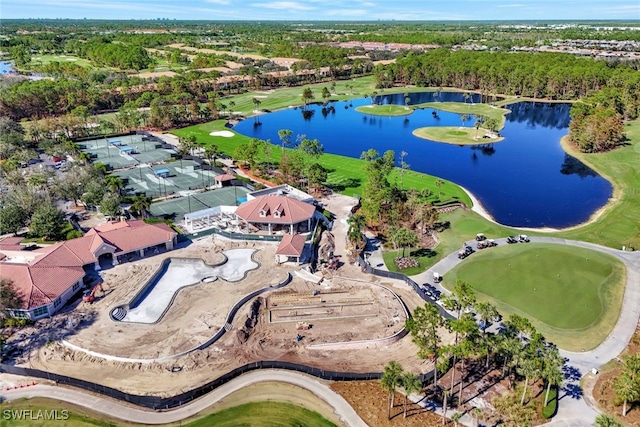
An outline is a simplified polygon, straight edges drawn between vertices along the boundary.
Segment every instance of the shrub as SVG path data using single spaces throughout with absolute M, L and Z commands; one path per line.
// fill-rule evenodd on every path
M 30 319 L 26 318 L 8 318 L 3 321 L 3 327 L 21 327 L 29 325 L 33 323 Z
M 66 233 L 66 240 L 70 240 L 76 238 L 82 237 L 83 235 L 83 233 L 81 231 L 77 230 L 72 230 Z
M 552 386 L 549 393 L 549 399 L 547 405 L 543 407 L 541 413 L 544 418 L 548 419 L 554 417 L 556 414 L 558 409 L 557 388 L 556 386 Z M 542 396 L 544 400 L 545 392 L 543 392 Z

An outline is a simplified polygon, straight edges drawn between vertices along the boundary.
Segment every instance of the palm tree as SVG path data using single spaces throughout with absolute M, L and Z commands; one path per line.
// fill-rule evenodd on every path
M 520 404 L 524 405 L 525 396 L 528 389 L 529 379 L 535 378 L 539 372 L 537 364 L 537 360 L 529 357 L 522 360 L 522 361 L 518 369 L 518 373 L 525 377 L 525 382 L 521 399 Z
M 601 414 L 596 417 L 595 422 L 597 427 L 623 427 L 623 425 L 621 424 L 611 416 L 605 414 Z
M 463 416 L 464 415 L 460 412 L 456 412 L 455 414 L 454 412 L 450 418 L 453 423 L 454 423 L 454 427 L 457 427 L 459 423 Z
M 564 362 L 556 347 L 547 347 L 543 350 L 542 359 L 543 361 L 542 376 L 547 383 L 547 388 L 544 402 L 544 406 L 547 406 L 551 386 L 559 386 L 564 378 L 562 368 Z
M 136 196 L 133 200 L 131 207 L 132 210 L 138 214 L 144 219 L 146 219 L 146 214 L 151 204 L 151 199 L 142 194 Z
M 495 306 L 490 303 L 486 302 L 480 302 L 474 305 L 475 310 L 479 317 L 482 322 L 482 335 L 484 336 L 486 333 L 487 324 L 494 321 L 498 318 L 499 314 Z
M 636 381 L 634 381 L 633 377 L 627 372 L 623 371 L 623 372 L 614 382 L 614 389 L 616 396 L 618 400 L 623 402 L 622 416 L 625 417 L 627 412 L 627 406 L 628 402 L 632 402 L 638 399 L 640 395 Z
M 403 150 L 400 154 L 400 162 L 401 168 L 400 166 L 401 182 L 401 189 L 403 189 L 403 179 L 405 170 L 409 169 L 410 165 L 405 162 L 404 159 L 408 154 L 407 152 Z
M 302 97 L 305 109 L 306 109 L 306 107 L 309 102 L 310 101 L 314 99 L 314 95 L 312 89 L 308 87 L 303 90 Z
M 229 100 L 229 109 L 230 109 L 229 113 L 232 118 L 234 114 L 234 110 L 236 105 L 235 101 L 231 100 L 230 102 Z
M 278 135 L 282 143 L 282 151 L 284 152 L 285 148 L 289 146 L 290 146 L 291 142 L 292 131 L 288 129 L 282 129 L 278 131 Z
M 121 190 L 124 186 L 124 182 L 123 182 L 122 178 L 116 175 L 107 175 L 104 180 L 106 185 L 109 190 L 119 195 L 121 194 Z
M 412 317 L 406 320 L 405 328 L 412 334 L 412 340 L 419 348 L 418 356 L 423 359 L 432 358 L 435 367 L 433 381 L 434 393 L 437 389 L 438 375 L 438 360 L 442 352 L 440 348 L 441 340 L 439 333 L 440 328 L 444 325 L 444 319 L 441 315 L 436 305 L 427 303 L 422 307 L 417 307 L 414 311 Z
M 445 183 L 444 181 L 440 179 L 436 179 L 434 183 L 434 184 L 438 189 L 438 196 L 441 197 L 441 188 Z
M 220 158 L 221 153 L 217 145 L 213 144 L 207 146 L 204 150 L 203 155 L 208 161 L 211 166 L 215 168 L 216 160 L 219 156 Z
M 259 122 L 259 107 L 261 103 L 260 99 L 259 99 L 253 96 L 252 101 L 254 105 L 254 112 L 255 114 L 254 119 L 254 123 L 258 124 Z
M 476 141 L 478 137 L 478 132 L 480 127 L 481 127 L 482 122 L 480 120 L 476 120 L 474 124 L 476 131 L 475 137 Z
M 388 419 L 391 420 L 391 409 L 394 405 L 395 393 L 397 387 L 399 386 L 403 370 L 401 365 L 395 361 L 390 361 L 384 368 L 382 377 L 380 381 L 383 389 L 389 392 L 388 407 Z
M 463 94 L 464 102 L 466 103 L 471 96 L 468 92 L 464 92 Z
M 469 116 L 467 114 L 463 114 L 461 115 L 462 127 L 465 127 L 465 123 L 469 118 Z
M 447 390 L 446 389 L 443 393 L 443 414 L 442 421 L 443 419 L 443 424 L 446 424 L 447 422 L 447 417 L 446 417 L 448 406 L 448 398 L 450 394 L 451 393 Z
M 347 221 L 349 228 L 347 233 L 347 237 L 349 242 L 357 246 L 357 242 L 358 243 L 362 241 L 362 231 L 366 226 L 366 218 L 361 214 L 353 214 Z
M 86 152 L 81 152 L 77 154 L 77 158 L 81 163 L 86 165 L 89 162 L 90 158 L 90 154 Z
M 407 414 L 407 406 L 408 396 L 412 393 L 421 391 L 422 387 L 422 383 L 418 375 L 410 372 L 407 372 L 402 375 L 401 379 L 401 383 L 404 389 L 405 393 L 404 410 L 404 414 L 403 418 L 406 418 Z

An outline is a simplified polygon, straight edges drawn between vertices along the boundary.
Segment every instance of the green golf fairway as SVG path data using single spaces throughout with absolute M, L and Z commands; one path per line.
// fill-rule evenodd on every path
M 448 273 L 444 278 L 448 288 L 459 279 L 468 282 L 479 294 L 479 299 L 493 300 L 503 314 L 518 313 L 527 317 L 552 341 L 553 330 L 583 334 L 587 330 L 597 328 L 598 341 L 594 346 L 603 340 L 613 327 L 620 309 L 624 287 L 624 267 L 621 262 L 608 255 L 582 248 L 553 244 L 530 244 L 505 245 L 485 250 L 473 255 Z M 562 338 L 556 342 L 560 345 Z

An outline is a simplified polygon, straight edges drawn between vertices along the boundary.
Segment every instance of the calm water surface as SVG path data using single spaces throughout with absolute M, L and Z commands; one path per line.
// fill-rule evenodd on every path
M 568 133 L 570 105 L 523 102 L 511 105 L 505 126 L 501 133 L 506 139 L 502 142 L 473 147 L 444 144 L 421 139 L 411 135 L 414 129 L 426 126 L 462 126 L 461 115 L 439 111 L 435 118 L 431 109 L 418 110 L 407 117 L 385 117 L 369 116 L 355 111 L 356 106 L 372 104 L 370 99 L 359 99 L 346 102 L 333 102 L 327 108 L 317 105 L 308 105 L 305 119 L 302 108 L 292 108 L 259 116 L 260 125 L 256 126 L 253 117 L 234 126 L 236 131 L 251 137 L 270 140 L 279 145 L 278 130 L 291 129 L 294 135 L 303 134 L 310 138 L 316 138 L 325 146 L 325 152 L 358 158 L 364 150 L 373 148 L 381 153 L 389 149 L 395 150 L 397 157 L 403 149 L 408 155 L 405 160 L 413 170 L 441 177 L 457 183 L 470 190 L 497 221 L 505 225 L 527 227 L 567 227 L 586 221 L 595 211 L 606 203 L 612 192 L 610 183 L 576 159 L 566 154 L 560 146 L 560 138 Z M 376 103 L 404 104 L 404 94 L 377 96 Z M 416 93 L 411 95 L 411 105 L 434 101 L 432 93 Z M 442 92 L 435 100 L 464 102 L 462 94 Z M 474 121 L 472 117 L 464 125 L 472 128 Z M 477 95 L 466 102 L 479 102 Z

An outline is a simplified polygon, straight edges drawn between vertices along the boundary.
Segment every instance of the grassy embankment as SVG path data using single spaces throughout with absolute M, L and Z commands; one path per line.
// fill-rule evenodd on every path
M 323 154 L 318 161 L 323 167 L 329 170 L 328 185 L 337 191 L 347 195 L 362 195 L 362 189 L 366 175 L 364 168 L 365 164 L 363 160 L 331 154 Z M 176 136 L 183 137 L 194 135 L 197 141 L 206 145 L 213 144 L 217 145 L 220 150 L 227 154 L 231 155 L 237 146 L 250 140 L 250 138 L 234 132 L 234 136 L 229 138 L 218 136 L 210 136 L 211 132 L 230 129 L 226 128 L 224 119 L 172 131 Z M 439 188 L 434 184 L 438 178 L 413 171 L 409 171 L 404 174 L 404 188 L 415 188 L 419 189 L 428 188 L 433 192 L 432 199 L 445 201 L 458 200 L 470 206 L 471 201 L 464 191 L 456 185 L 450 182 L 446 182 Z M 282 149 L 276 148 L 272 149 L 271 162 L 278 162 L 282 154 Z M 399 174 L 397 170 L 392 173 L 391 180 L 399 182 Z
M 201 416 L 193 421 L 167 424 L 164 426 L 172 426 L 201 427 L 205 426 L 228 427 L 242 426 L 251 427 L 273 426 L 294 427 L 300 426 L 319 427 L 331 427 L 336 425 L 317 413 L 290 403 L 270 401 L 266 402 L 253 402 L 231 407 L 209 415 Z M 8 421 L 8 426 L 17 427 L 47 427 L 53 425 L 58 425 L 68 427 L 93 427 L 97 426 L 106 427 L 142 426 L 147 425 L 121 421 L 69 403 L 43 398 L 33 398 L 0 404 L 0 410 L 3 416 L 10 416 L 13 411 L 30 410 L 34 419 L 14 420 Z M 38 411 L 53 411 L 57 411 L 59 419 L 54 421 L 45 419 L 43 414 L 41 421 L 37 419 Z M 68 410 L 68 416 L 63 415 L 62 410 Z
M 563 147 L 567 152 L 592 168 L 611 182 L 614 187 L 614 194 L 606 207 L 594 215 L 594 220 L 586 225 L 552 234 L 560 237 L 591 242 L 619 249 L 623 246 L 640 249 L 640 120 L 636 120 L 625 125 L 625 130 L 628 140 L 625 146 L 616 149 L 605 153 L 591 154 L 580 153 L 577 149 L 571 146 L 565 137 L 562 142 Z
M 475 289 L 481 301 L 492 301 L 503 315 L 516 313 L 530 319 L 533 324 L 548 339 L 564 349 L 572 351 L 590 350 L 600 344 L 612 330 L 618 318 L 625 286 L 625 273 L 623 264 L 618 260 L 606 254 L 578 247 L 532 243 L 528 244 L 507 245 L 482 251 L 457 266 L 445 275 L 443 284 L 450 290 L 458 279 L 467 282 Z

